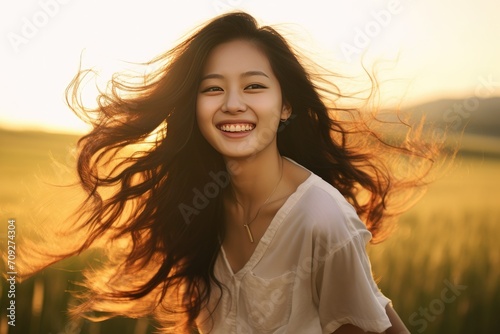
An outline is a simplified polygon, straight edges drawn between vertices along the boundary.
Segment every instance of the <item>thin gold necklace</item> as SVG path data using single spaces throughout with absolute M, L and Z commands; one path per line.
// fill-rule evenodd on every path
M 253 235 L 250 228 L 250 224 L 254 222 L 258 216 L 262 208 L 266 205 L 273 195 L 277 189 L 282 179 L 283 175 L 283 160 L 281 156 L 280 157 L 280 177 L 276 185 L 271 193 L 257 211 L 257 212 L 253 219 L 248 222 L 242 226 L 246 229 L 250 242 L 254 244 L 254 240 Z M 242 207 L 244 213 L 244 208 L 242 204 L 237 200 L 236 196 L 234 196 L 235 199 L 238 204 Z

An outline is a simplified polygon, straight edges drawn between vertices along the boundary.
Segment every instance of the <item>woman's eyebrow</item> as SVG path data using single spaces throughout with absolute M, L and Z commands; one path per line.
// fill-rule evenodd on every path
M 249 71 L 244 73 L 240 76 L 244 77 L 253 76 L 259 75 L 257 76 L 264 76 L 268 78 L 270 77 L 263 72 L 261 71 Z
M 269 78 L 269 76 L 263 72 L 261 71 L 256 71 L 249 71 L 245 72 L 240 75 L 241 77 L 258 76 L 263 76 Z M 224 76 L 220 74 L 212 73 L 213 74 L 208 74 L 202 77 L 201 80 L 201 81 L 209 79 L 222 79 L 225 77 Z
M 201 81 L 209 79 L 223 79 L 224 77 L 222 75 L 218 74 L 208 74 L 204 76 L 201 79 Z

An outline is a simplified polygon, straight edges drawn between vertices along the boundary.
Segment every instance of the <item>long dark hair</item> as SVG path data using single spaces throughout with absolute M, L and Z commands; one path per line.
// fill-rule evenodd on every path
M 116 315 L 139 316 L 156 311 L 164 315 L 185 315 L 185 324 L 191 325 L 207 303 L 213 289 L 223 289 L 214 275 L 214 264 L 224 237 L 222 189 L 229 182 L 222 157 L 208 144 L 199 131 L 195 115 L 197 92 L 204 64 L 212 49 L 222 43 L 238 39 L 252 42 L 266 54 L 281 86 L 283 97 L 292 108 L 292 116 L 278 131 L 278 148 L 281 154 L 298 162 L 338 189 L 355 208 L 377 241 L 382 239 L 389 227 L 388 222 L 406 208 L 405 191 L 417 189 L 425 183 L 425 176 L 435 154 L 434 148 L 416 138 L 405 140 L 384 140 L 376 130 L 374 119 L 369 120 L 361 108 L 339 107 L 336 101 L 346 98 L 331 81 L 332 77 L 315 76 L 306 70 L 301 58 L 280 34 L 268 26 L 259 27 L 253 17 L 244 13 L 232 13 L 215 18 L 168 52 L 149 63 L 159 69 L 148 75 L 142 83 L 117 77 L 112 80 L 110 89 L 100 94 L 98 108 L 87 110 L 80 101 L 79 94 L 86 72 L 81 70 L 67 90 L 68 102 L 72 109 L 93 126 L 93 130 L 80 140 L 77 166 L 80 182 L 89 195 L 79 212 L 81 226 L 89 231 L 79 251 L 83 251 L 104 236 L 114 245 L 109 250 L 109 260 L 102 269 L 88 272 L 86 283 L 89 294 L 75 312 L 98 310 Z M 413 166 L 412 173 L 402 177 L 394 170 L 394 164 L 403 162 L 407 166 Z M 210 184 L 219 186 L 209 196 L 203 190 Z M 425 163 L 411 164 L 414 159 Z

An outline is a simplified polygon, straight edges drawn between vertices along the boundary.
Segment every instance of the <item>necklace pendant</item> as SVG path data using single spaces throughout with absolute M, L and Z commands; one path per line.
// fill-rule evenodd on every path
M 249 238 L 251 243 L 255 242 L 254 241 L 252 233 L 249 226 L 247 225 L 249 224 L 244 224 L 243 226 L 245 227 Z

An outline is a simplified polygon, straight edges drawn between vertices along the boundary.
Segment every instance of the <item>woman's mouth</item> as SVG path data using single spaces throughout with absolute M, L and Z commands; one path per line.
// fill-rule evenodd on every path
M 255 128 L 255 124 L 249 123 L 232 123 L 230 124 L 218 124 L 217 127 L 220 130 L 224 132 L 235 133 L 247 132 L 251 131 Z

